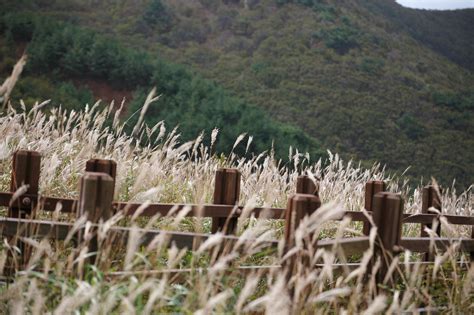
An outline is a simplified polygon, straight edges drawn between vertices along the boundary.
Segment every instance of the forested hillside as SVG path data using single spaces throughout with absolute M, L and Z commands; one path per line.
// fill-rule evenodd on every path
M 448 185 L 454 177 L 464 188 L 473 182 L 474 162 L 474 119 L 473 30 L 468 27 L 474 16 L 474 10 L 450 12 L 430 12 L 406 9 L 389 0 L 374 1 L 342 0 L 338 1 L 286 0 L 205 0 L 195 1 L 173 0 L 81 1 L 30 1 L 11 2 L 5 11 L 19 10 L 89 28 L 116 38 L 114 44 L 88 31 L 71 41 L 62 42 L 51 36 L 63 37 L 72 32 L 51 30 L 32 36 L 28 49 L 31 55 L 29 75 L 36 87 L 58 75 L 53 92 L 67 91 L 80 101 L 92 96 L 77 79 L 85 77 L 95 80 L 110 82 L 116 91 L 125 91 L 139 100 L 149 86 L 157 85 L 165 97 L 147 116 L 151 123 L 165 118 L 170 125 L 179 123 L 186 139 L 194 136 L 202 129 L 210 130 L 217 121 L 226 133 L 224 139 L 230 139 L 244 129 L 263 142 L 253 149 L 259 149 L 275 140 L 279 147 L 286 147 L 291 143 L 302 149 L 313 147 L 319 152 L 317 141 L 325 148 L 368 163 L 379 161 L 400 172 L 412 165 L 408 173 L 415 177 L 432 175 Z M 62 62 L 50 68 L 44 59 L 35 63 L 34 54 L 52 49 L 45 43 L 67 47 L 67 52 L 60 57 L 51 55 L 51 62 Z M 311 138 L 292 127 L 273 124 L 262 112 L 247 104 L 255 104 L 275 119 L 303 129 Z M 122 45 L 129 46 L 130 62 L 123 62 L 113 50 Z M 7 21 L 3 27 L 5 34 L 18 34 Z M 29 38 L 13 38 L 9 35 L 3 39 L 24 44 Z M 110 68 L 99 69 L 111 60 L 117 62 Z M 32 88 L 24 88 L 16 93 L 29 92 Z M 216 120 L 207 120 L 210 115 L 217 115 Z M 10 19 L 17 20 L 19 15 L 10 15 Z M 80 60 L 85 56 L 91 57 L 88 61 Z M 88 67 L 74 68 L 85 63 Z M 130 106 L 130 114 L 137 106 Z M 226 140 L 223 148 L 232 141 Z
M 94 88 L 106 81 L 107 93 L 115 93 L 118 108 L 121 100 L 119 95 L 133 97 L 133 101 L 127 103 L 128 110 L 125 117 L 131 130 L 137 120 L 146 96 L 153 86 L 161 98 L 148 108 L 144 119 L 151 127 L 163 120 L 169 128 L 180 127 L 178 131 L 184 141 L 196 138 L 203 130 L 206 136 L 204 143 L 210 143 L 212 130 L 217 127 L 220 131 L 216 147 L 217 152 L 228 152 L 232 149 L 241 155 L 258 153 L 272 149 L 279 158 L 287 157 L 290 145 L 310 153 L 315 160 L 323 155 L 320 144 L 293 126 L 273 120 L 261 109 L 230 95 L 214 83 L 182 67 L 153 56 L 142 50 L 126 48 L 115 40 L 102 36 L 95 31 L 82 28 L 29 13 L 5 14 L 0 22 L 4 44 L 1 51 L 3 69 L 5 74 L 16 60 L 14 52 L 23 43 L 27 43 L 28 60 L 25 73 L 15 90 L 12 97 L 14 102 L 22 99 L 30 106 L 37 100 L 52 99 L 52 106 L 75 109 L 94 103 L 93 92 L 101 92 Z M 244 133 L 249 135 L 238 148 L 233 148 L 235 140 Z M 94 95 L 100 97 L 109 95 Z

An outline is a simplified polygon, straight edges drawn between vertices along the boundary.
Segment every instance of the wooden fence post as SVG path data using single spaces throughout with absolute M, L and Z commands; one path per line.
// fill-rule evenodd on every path
M 111 176 L 115 183 L 117 165 L 115 161 L 114 160 L 104 159 L 91 159 L 86 162 L 86 172 L 98 172 L 105 173 Z
M 309 216 L 321 206 L 320 198 L 310 194 L 295 194 L 288 199 L 287 208 L 285 214 L 285 234 L 284 253 L 286 253 L 292 249 L 295 245 L 295 233 L 301 221 L 305 216 Z M 296 263 L 296 259 L 299 257 L 302 264 L 309 268 L 310 258 L 304 250 L 297 255 L 287 258 L 282 265 L 286 273 L 286 277 L 289 284 L 288 287 L 290 296 L 294 296 L 294 288 L 291 284 L 291 279 L 297 270 L 295 269 Z M 312 239 L 311 234 L 308 238 Z
M 471 263 L 474 263 L 474 252 L 470 252 L 470 257 Z M 474 226 L 472 226 L 471 229 L 471 238 L 474 239 Z
M 319 197 L 319 187 L 311 180 L 309 176 L 305 175 L 300 175 L 302 176 L 298 176 L 297 181 L 296 193 L 299 194 L 310 194 Z
M 433 207 L 437 209 L 441 212 L 442 208 L 441 203 L 441 197 L 438 190 L 432 185 L 427 185 L 429 186 L 424 187 L 422 191 L 422 213 L 429 213 L 429 208 Z M 424 230 L 425 226 L 431 229 L 433 224 L 421 224 L 421 228 L 420 235 L 422 237 L 428 237 L 428 234 Z M 425 253 L 425 260 L 430 261 L 434 259 L 434 254 L 429 252 Z M 441 225 L 439 224 L 437 228 L 436 232 L 441 238 Z
M 24 185 L 28 185 L 26 191 L 14 201 L 10 205 L 6 216 L 16 218 L 33 218 L 38 199 L 39 183 L 41 163 L 41 154 L 35 151 L 18 150 L 13 155 L 10 188 L 10 192 L 14 193 Z M 8 256 L 6 266 L 6 274 L 10 274 L 14 272 L 15 266 L 21 269 L 26 265 L 31 254 L 31 247 L 21 242 L 18 245 L 20 253 L 16 264 L 13 257 Z
M 376 194 L 380 192 L 382 192 L 386 190 L 386 183 L 383 181 L 370 181 L 366 183 L 365 190 L 365 209 L 368 211 L 373 211 L 373 199 Z M 363 234 L 368 236 L 370 234 L 371 224 L 368 222 L 364 221 L 363 226 Z
M 285 213 L 285 245 L 286 251 L 292 248 L 295 244 L 295 232 L 299 225 L 301 220 L 306 216 L 311 214 L 318 209 L 321 205 L 319 198 L 313 195 L 309 194 L 295 194 L 288 199 L 287 209 Z
M 230 205 L 236 205 L 239 199 L 240 191 L 241 173 L 236 169 L 222 168 L 216 171 L 213 204 Z M 212 223 L 211 232 L 215 233 L 222 230 L 226 234 L 234 234 L 236 231 L 238 218 L 213 218 Z
M 400 194 L 385 192 L 378 192 L 373 199 L 373 217 L 374 223 L 377 227 L 378 235 L 380 239 L 380 244 L 376 248 L 376 256 L 380 256 L 382 264 L 376 276 L 377 283 L 382 283 L 390 265 L 395 252 L 394 246 L 400 245 L 402 230 L 403 208 L 403 200 Z M 393 283 L 394 279 L 393 274 L 390 281 Z
M 8 212 L 9 217 L 21 218 L 32 217 L 32 211 L 36 206 L 38 199 L 39 182 L 40 172 L 41 156 L 39 152 L 19 150 L 13 154 L 12 171 L 10 190 L 13 193 L 23 185 L 27 185 L 28 187 L 25 193 L 21 196 L 9 207 Z
M 81 181 L 77 215 L 78 217 L 86 215 L 87 219 L 93 223 L 98 223 L 102 220 L 108 220 L 112 215 L 112 204 L 114 192 L 114 183 L 112 178 L 109 174 L 94 172 L 86 172 Z M 88 251 L 91 252 L 97 252 L 99 246 L 96 235 L 90 241 Z M 78 243 L 84 241 L 83 230 L 79 234 Z M 96 263 L 96 258 L 89 259 L 89 263 Z

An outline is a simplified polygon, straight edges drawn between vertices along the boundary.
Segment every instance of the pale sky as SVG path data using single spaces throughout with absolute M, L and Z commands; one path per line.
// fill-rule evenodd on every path
M 395 0 L 403 6 L 413 8 L 424 9 L 447 10 L 459 9 L 468 8 L 474 8 L 474 0 Z

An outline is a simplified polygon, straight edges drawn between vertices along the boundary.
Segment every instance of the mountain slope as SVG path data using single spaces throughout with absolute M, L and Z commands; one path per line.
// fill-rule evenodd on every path
M 395 26 L 404 30 L 420 42 L 442 55 L 464 67 L 472 71 L 474 70 L 474 36 L 473 32 L 474 14 L 474 9 L 440 11 L 426 10 L 416 10 L 403 7 L 394 2 L 386 0 L 368 0 L 366 1 L 359 1 L 357 5 L 362 5 L 366 7 L 373 13 L 379 14 L 390 21 Z
M 415 177 L 432 175 L 447 185 L 454 177 L 464 187 L 473 183 L 474 165 L 473 139 L 474 129 L 474 76 L 472 72 L 472 30 L 464 28 L 472 18 L 473 10 L 447 13 L 403 9 L 392 1 L 341 0 L 337 1 L 291 1 L 277 0 L 229 1 L 207 0 L 195 1 L 173 0 L 112 1 L 86 2 L 70 0 L 57 3 L 42 1 L 25 1 L 25 8 L 40 10 L 47 16 L 52 16 L 90 27 L 115 36 L 131 47 L 144 47 L 153 54 L 193 67 L 205 77 L 216 81 L 235 95 L 263 108 L 276 119 L 296 125 L 331 149 L 349 157 L 371 162 L 376 160 L 387 164 L 388 169 L 402 171 L 412 165 L 408 173 Z
M 30 107 L 38 100 L 53 99 L 49 107 L 60 106 L 72 109 L 78 109 L 88 102 L 91 106 L 93 101 L 90 89 L 106 98 L 115 92 L 115 97 L 130 96 L 133 90 L 133 101 L 127 103 L 128 111 L 126 125 L 131 133 L 141 116 L 148 123 L 147 136 L 157 135 L 163 132 L 163 120 L 168 128 L 179 125 L 178 132 L 182 142 L 194 139 L 204 131 L 201 140 L 208 145 L 215 140 L 214 128 L 219 129 L 219 136 L 213 147 L 218 153 L 232 151 L 242 155 L 254 155 L 271 149 L 277 158 L 287 158 L 290 146 L 295 146 L 309 153 L 315 160 L 325 155 L 319 143 L 297 128 L 274 120 L 261 109 L 230 95 L 218 85 L 179 65 L 151 56 L 143 50 L 125 48 L 118 42 L 102 35 L 97 32 L 29 13 L 14 13 L 0 16 L 0 42 L 4 43 L 0 50 L 0 70 L 9 69 L 9 63 L 15 62 L 14 55 L 19 46 L 24 48 L 26 43 L 28 60 L 23 76 L 15 88 L 12 98 L 15 105 L 23 98 Z M 146 97 L 151 88 L 155 86 L 160 99 L 147 107 L 146 115 L 142 109 Z M 237 147 L 236 139 L 240 139 L 242 143 Z M 243 143 L 243 134 L 249 135 Z M 7 75 L 4 70 L 0 75 Z

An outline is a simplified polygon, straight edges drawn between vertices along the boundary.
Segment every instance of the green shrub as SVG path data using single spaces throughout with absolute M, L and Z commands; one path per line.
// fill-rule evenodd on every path
M 337 26 L 327 29 L 323 30 L 319 32 L 319 36 L 324 40 L 326 46 L 334 50 L 340 54 L 346 54 L 349 50 L 358 46 L 358 38 L 359 34 L 357 30 L 352 27 L 345 25 L 341 26 Z
M 434 92 L 432 96 L 434 103 L 437 105 L 445 106 L 458 111 L 474 110 L 474 92 L 463 93 L 463 94 L 451 92 L 446 92 L 440 91 L 442 92 Z
M 423 131 L 423 127 L 413 115 L 409 113 L 404 113 L 397 121 L 398 125 L 407 136 L 409 138 L 413 140 L 417 139 L 422 135 Z
M 359 65 L 359 69 L 367 73 L 372 74 L 378 73 L 384 66 L 385 64 L 384 60 L 380 58 L 376 58 L 364 57 Z
M 151 0 L 148 4 L 143 15 L 143 19 L 148 25 L 157 27 L 161 30 L 168 30 L 172 23 L 172 16 L 167 7 L 163 4 L 161 0 Z

